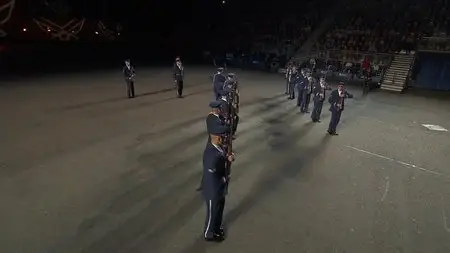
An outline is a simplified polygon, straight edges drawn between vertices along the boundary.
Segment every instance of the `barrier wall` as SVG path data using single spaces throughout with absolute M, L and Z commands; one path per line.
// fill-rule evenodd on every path
M 419 52 L 419 53 L 416 59 L 416 63 L 413 69 L 413 80 L 415 80 L 412 85 L 414 87 L 436 90 L 443 90 L 450 91 L 450 53 L 440 52 Z

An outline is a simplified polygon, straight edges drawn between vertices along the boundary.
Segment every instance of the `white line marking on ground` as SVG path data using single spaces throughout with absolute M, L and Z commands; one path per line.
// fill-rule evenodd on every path
M 421 125 L 428 129 L 434 131 L 439 131 L 448 132 L 448 130 L 442 127 L 443 126 L 428 124 L 423 124 Z
M 386 160 L 390 161 L 403 165 L 407 167 L 412 168 L 431 174 L 443 177 L 450 178 L 450 176 L 434 171 L 412 164 L 405 162 L 397 160 L 393 158 L 388 157 L 378 154 L 364 150 L 354 147 L 346 145 L 345 146 L 345 147 L 363 153 L 380 158 Z
M 382 203 L 385 199 L 389 190 L 390 184 L 389 177 L 386 177 L 386 179 L 385 190 L 381 199 L 381 201 Z

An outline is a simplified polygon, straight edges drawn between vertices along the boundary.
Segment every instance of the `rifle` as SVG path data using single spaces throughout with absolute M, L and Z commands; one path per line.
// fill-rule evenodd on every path
M 228 112 L 229 125 L 230 125 L 228 134 L 227 135 L 225 144 L 227 149 L 227 157 L 232 155 L 233 153 L 232 145 L 233 137 L 233 133 L 234 115 L 233 98 L 234 94 L 229 94 L 228 101 Z M 225 193 L 227 193 L 230 180 L 231 170 L 231 163 L 227 158 L 225 166 L 225 171 L 227 179 L 225 189 Z

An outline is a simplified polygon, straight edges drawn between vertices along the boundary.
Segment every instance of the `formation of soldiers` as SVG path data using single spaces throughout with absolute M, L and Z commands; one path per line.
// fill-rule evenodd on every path
M 234 156 L 232 148 L 233 140 L 236 140 L 236 133 L 239 120 L 239 94 L 238 83 L 234 74 L 230 72 L 226 77 L 223 73 L 223 68 L 219 68 L 213 78 L 213 86 L 214 100 L 209 105 L 212 109 L 206 119 L 206 123 L 208 135 L 208 140 L 203 155 L 203 170 L 201 183 L 197 190 L 201 191 L 207 207 L 207 213 L 204 226 L 204 231 L 203 236 L 206 241 L 217 242 L 222 242 L 225 238 L 225 230 L 222 224 L 222 220 L 225 203 L 225 196 L 227 195 L 231 172 L 231 165 L 234 160 Z
M 201 191 L 206 204 L 207 210 L 203 236 L 206 241 L 219 242 L 225 240 L 225 230 L 222 224 L 222 220 L 231 172 L 231 165 L 235 159 L 232 147 L 235 139 L 239 120 L 239 89 L 236 77 L 233 73 L 224 74 L 224 68 L 218 68 L 213 77 L 213 93 L 214 101 L 210 102 L 211 111 L 206 118 L 206 123 L 208 135 L 208 140 L 203 155 L 203 168 L 202 179 L 197 191 Z M 308 69 L 303 69 L 299 72 L 296 66 L 290 65 L 286 72 L 286 94 L 290 100 L 294 100 L 297 95 L 296 105 L 300 108 L 300 112 L 304 114 L 309 113 L 309 106 L 312 98 L 313 106 L 311 117 L 312 121 L 316 123 L 320 122 L 323 104 L 326 98 L 326 91 L 331 89 L 324 77 L 317 80 Z M 344 89 L 344 84 L 340 83 L 337 90 L 332 91 L 328 99 L 330 104 L 331 118 L 328 130 L 329 135 L 337 135 L 336 130 L 341 114 L 344 109 L 345 99 L 354 97 Z M 178 97 L 181 98 L 183 93 L 184 68 L 179 57 L 176 57 L 173 69 L 173 77 Z M 123 72 L 127 86 L 128 97 L 134 97 L 134 77 L 136 73 L 129 60 L 126 60 Z
M 331 86 L 327 84 L 325 77 L 322 77 L 317 80 L 308 69 L 301 69 L 300 74 L 297 67 L 293 65 L 288 65 L 286 72 L 286 88 L 285 93 L 288 97 L 289 100 L 295 100 L 297 94 L 297 99 L 296 104 L 300 109 L 300 113 L 307 114 L 305 113 L 310 113 L 309 109 L 311 97 L 313 101 L 313 107 L 311 115 L 312 122 L 316 123 L 320 123 L 321 115 L 324 102 L 326 98 L 326 91 L 331 90 Z M 337 126 L 340 120 L 341 115 L 344 109 L 345 99 L 354 97 L 344 89 L 344 83 L 340 82 L 336 90 L 332 91 L 328 99 L 330 106 L 329 110 L 331 113 L 331 117 L 327 133 L 333 135 L 338 135 L 336 131 Z

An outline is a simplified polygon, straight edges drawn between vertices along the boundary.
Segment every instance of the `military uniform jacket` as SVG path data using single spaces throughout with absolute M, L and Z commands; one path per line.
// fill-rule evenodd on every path
M 222 114 L 222 116 L 226 119 L 230 118 L 229 117 L 229 113 L 231 108 L 230 107 L 231 104 L 228 101 L 221 98 L 218 100 L 221 102 L 221 106 L 220 106 Z
M 175 62 L 173 69 L 173 76 L 174 80 L 179 81 L 183 81 L 184 77 L 184 68 L 182 64 L 181 64 L 179 68 L 178 66 Z
M 225 122 L 225 118 L 221 115 L 216 115 L 212 113 L 210 113 L 207 117 L 206 122 L 208 134 L 212 132 L 212 128 L 216 129 L 220 127 L 222 129 L 227 131 L 228 129 L 228 128 Z
M 292 85 L 294 85 L 294 87 L 300 87 L 297 85 L 300 85 L 301 79 L 300 80 L 300 75 L 296 74 L 291 74 L 289 79 L 289 83 Z
M 314 79 L 313 78 L 310 82 L 309 80 L 305 78 L 306 80 L 306 84 L 307 84 L 305 88 L 305 90 L 306 90 L 308 94 L 312 94 L 313 92 L 314 87 L 316 84 L 316 80 Z
M 320 83 L 316 83 L 314 86 L 313 91 L 314 100 L 321 101 L 325 100 L 326 93 L 326 89 L 321 87 Z M 323 94 L 322 95 L 322 96 L 319 95 Z
M 129 67 L 131 68 L 129 68 L 125 66 L 123 69 L 123 73 L 126 80 L 131 80 L 132 78 L 135 74 L 135 69 L 131 66 Z
M 203 183 L 202 192 L 205 199 L 210 199 L 219 198 L 225 196 L 226 184 L 226 167 L 227 156 L 224 150 L 219 147 L 214 146 L 210 141 L 206 146 L 203 156 Z
M 226 77 L 222 74 L 220 73 L 216 73 L 213 77 L 213 84 L 217 91 L 222 90 L 226 81 Z
M 345 107 L 345 99 L 347 98 L 351 98 L 354 96 L 346 91 L 342 91 L 344 92 L 344 95 L 341 97 L 339 94 L 338 90 L 333 90 L 335 91 L 332 91 L 328 100 L 328 101 L 330 104 L 330 110 L 338 110 L 343 111 Z

